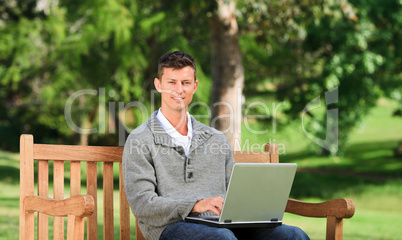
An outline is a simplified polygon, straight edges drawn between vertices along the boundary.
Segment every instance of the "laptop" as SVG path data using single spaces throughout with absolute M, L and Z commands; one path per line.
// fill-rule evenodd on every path
M 275 227 L 281 225 L 288 198 L 290 193 L 297 167 L 297 163 L 236 163 L 233 168 L 224 203 L 220 216 L 209 212 L 203 213 L 193 213 L 186 217 L 184 221 L 203 224 L 215 227 L 232 228 L 271 227 Z

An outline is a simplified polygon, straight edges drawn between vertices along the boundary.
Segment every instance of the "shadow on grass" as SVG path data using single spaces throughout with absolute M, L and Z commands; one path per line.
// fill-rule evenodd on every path
M 382 142 L 373 142 L 354 144 L 350 146 L 343 157 L 323 157 L 315 156 L 306 150 L 286 155 L 280 157 L 280 162 L 296 162 L 300 164 L 295 179 L 291 194 L 292 198 L 312 198 L 331 199 L 343 197 L 350 195 L 358 195 L 370 191 L 374 188 L 381 189 L 386 186 L 395 186 L 402 183 L 402 159 L 393 156 L 393 150 L 398 141 L 386 141 Z M 337 158 L 337 162 L 333 161 Z
M 19 166 L 18 155 L 12 153 L 0 151 L 0 182 L 5 183 L 15 184 L 19 183 Z
M 374 187 L 381 187 L 396 181 L 402 184 L 402 180 L 386 180 L 380 181 L 373 179 L 356 176 L 346 176 L 333 174 L 323 175 L 324 174 L 309 173 L 297 172 L 294 183 L 292 187 L 291 197 L 296 199 L 303 198 L 318 198 L 328 200 L 338 198 L 346 198 L 351 195 L 356 196 L 367 192 Z
M 19 168 L 10 166 L 1 166 L 0 169 L 0 182 L 14 184 L 18 184 L 20 179 L 19 178 Z
M 293 162 L 302 163 L 299 167 L 313 167 L 318 173 L 321 168 L 323 174 L 343 174 L 350 175 L 355 172 L 356 176 L 367 177 L 373 176 L 372 177 L 377 179 L 398 178 L 402 178 L 402 158 L 394 156 L 393 151 L 396 146 L 398 141 L 394 141 L 374 142 L 354 144 L 349 147 L 343 156 L 339 157 L 325 157 L 315 156 L 306 150 L 281 156 L 280 155 L 281 162 Z M 336 162 L 332 159 L 337 159 L 337 162 Z
M 7 197 L 2 196 L 4 197 L 0 197 L 0 206 L 3 208 L 18 209 L 19 207 L 19 197 Z

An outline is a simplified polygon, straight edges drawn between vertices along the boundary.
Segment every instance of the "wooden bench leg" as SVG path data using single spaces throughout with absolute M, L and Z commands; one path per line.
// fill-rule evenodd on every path
M 343 219 L 341 218 L 337 218 L 334 216 L 328 216 L 327 219 L 327 226 L 326 239 L 329 240 L 341 240 L 343 235 Z

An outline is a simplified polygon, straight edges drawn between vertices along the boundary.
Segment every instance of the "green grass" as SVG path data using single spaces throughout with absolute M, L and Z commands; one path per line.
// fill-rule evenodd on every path
M 310 202 L 320 202 L 336 198 L 348 198 L 353 199 L 356 205 L 356 212 L 352 219 L 344 219 L 344 239 L 402 239 L 402 230 L 399 226 L 401 222 L 402 210 L 402 159 L 393 156 L 393 150 L 402 139 L 402 119 L 389 116 L 396 103 L 389 101 L 381 100 L 378 105 L 352 135 L 349 147 L 341 157 L 322 157 L 314 155 L 305 150 L 310 141 L 304 134 L 300 126 L 300 122 L 295 122 L 286 128 L 273 130 L 272 123 L 258 124 L 251 122 L 249 126 L 243 126 L 243 150 L 261 150 L 264 142 L 277 142 L 282 149 L 280 157 L 281 162 L 297 162 L 299 167 L 291 193 L 291 197 Z M 17 239 L 19 219 L 19 154 L 0 151 L 0 239 Z M 307 232 L 312 239 L 324 239 L 326 223 L 324 219 L 306 218 L 285 213 L 284 223 L 298 226 Z M 99 236 L 102 236 L 103 224 L 101 217 L 103 213 L 99 211 Z M 263 134 L 253 134 L 252 131 L 262 131 L 266 129 L 270 132 Z M 115 226 L 115 235 L 118 240 L 118 228 Z M 119 221 L 117 211 L 115 217 L 115 223 Z M 83 164 L 82 176 L 85 176 L 85 168 Z M 118 169 L 114 168 L 114 172 L 118 177 Z M 132 227 L 132 239 L 134 239 L 134 227 Z M 118 199 L 116 194 L 114 203 L 117 204 Z M 68 189 L 68 179 L 65 185 Z M 102 183 L 98 180 L 100 189 Z M 101 168 L 98 175 L 102 174 Z M 99 198 L 103 197 L 99 193 Z
M 381 183 L 377 183 L 373 181 L 362 181 L 358 183 L 351 181 L 348 184 L 353 186 L 342 188 L 341 186 L 346 185 L 348 178 L 343 179 L 344 183 L 338 183 L 339 178 L 334 177 L 332 182 L 317 176 L 312 175 L 317 183 L 310 181 L 310 188 L 315 190 L 306 193 L 296 193 L 300 191 L 292 189 L 292 197 L 310 202 L 319 202 L 330 199 L 344 197 L 352 199 L 356 206 L 356 211 L 354 216 L 350 219 L 344 219 L 344 239 L 402 239 L 401 234 L 401 229 L 396 227 L 402 213 L 402 207 L 400 203 L 402 196 L 402 180 L 391 180 Z M 312 219 L 286 214 L 284 219 L 284 223 L 301 227 L 307 232 L 312 239 L 322 239 L 325 234 L 325 219 Z M 306 197 L 306 195 L 315 195 L 314 191 L 319 193 L 322 197 L 314 198 Z M 334 188 L 334 192 L 327 190 L 320 193 L 319 189 Z M 298 179 L 298 185 L 302 185 Z M 298 194 L 305 197 L 297 197 Z M 293 187 L 298 189 L 298 186 Z
M 18 239 L 19 219 L 19 185 L 12 184 L 0 182 L 0 239 Z

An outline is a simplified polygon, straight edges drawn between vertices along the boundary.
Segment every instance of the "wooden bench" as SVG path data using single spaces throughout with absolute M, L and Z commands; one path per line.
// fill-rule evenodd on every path
M 64 239 L 65 231 L 64 217 L 67 217 L 67 239 L 84 239 L 84 231 L 86 230 L 88 240 L 98 239 L 98 220 L 97 207 L 103 203 L 103 238 L 109 240 L 114 238 L 114 215 L 118 215 L 120 219 L 120 239 L 130 239 L 130 216 L 131 212 L 125 194 L 122 178 L 122 157 L 123 147 L 76 146 L 68 145 L 34 144 L 33 135 L 22 135 L 20 141 L 20 240 L 29 240 L 35 238 L 35 214 L 37 214 L 37 226 L 36 231 L 37 239 L 49 239 L 49 216 L 54 216 L 53 223 L 53 235 L 50 239 Z M 287 212 L 309 217 L 327 218 L 326 239 L 342 239 L 343 219 L 353 217 L 355 210 L 354 202 L 349 199 L 337 199 L 315 204 L 289 199 L 286 209 Z M 235 162 L 279 162 L 276 145 L 266 145 L 266 152 L 234 152 Z M 113 194 L 114 184 L 113 165 L 118 165 L 119 171 L 119 204 L 113 203 Z M 102 164 L 103 199 L 97 199 L 98 183 L 98 163 Z M 81 179 L 81 161 L 86 171 L 86 177 Z M 135 233 L 137 240 L 144 239 L 137 227 Z M 69 176 L 69 194 L 66 190 L 64 183 Z M 81 188 L 81 183 L 86 178 L 86 193 Z M 115 211 L 114 205 L 119 205 L 119 212 Z M 53 179 L 49 182 L 50 173 L 53 173 Z M 53 192 L 49 194 L 49 186 L 52 186 Z M 53 171 L 48 170 L 53 165 Z M 38 192 L 34 191 L 36 184 Z M 85 230 L 85 217 L 87 219 Z M 37 176 L 34 175 L 37 168 Z

